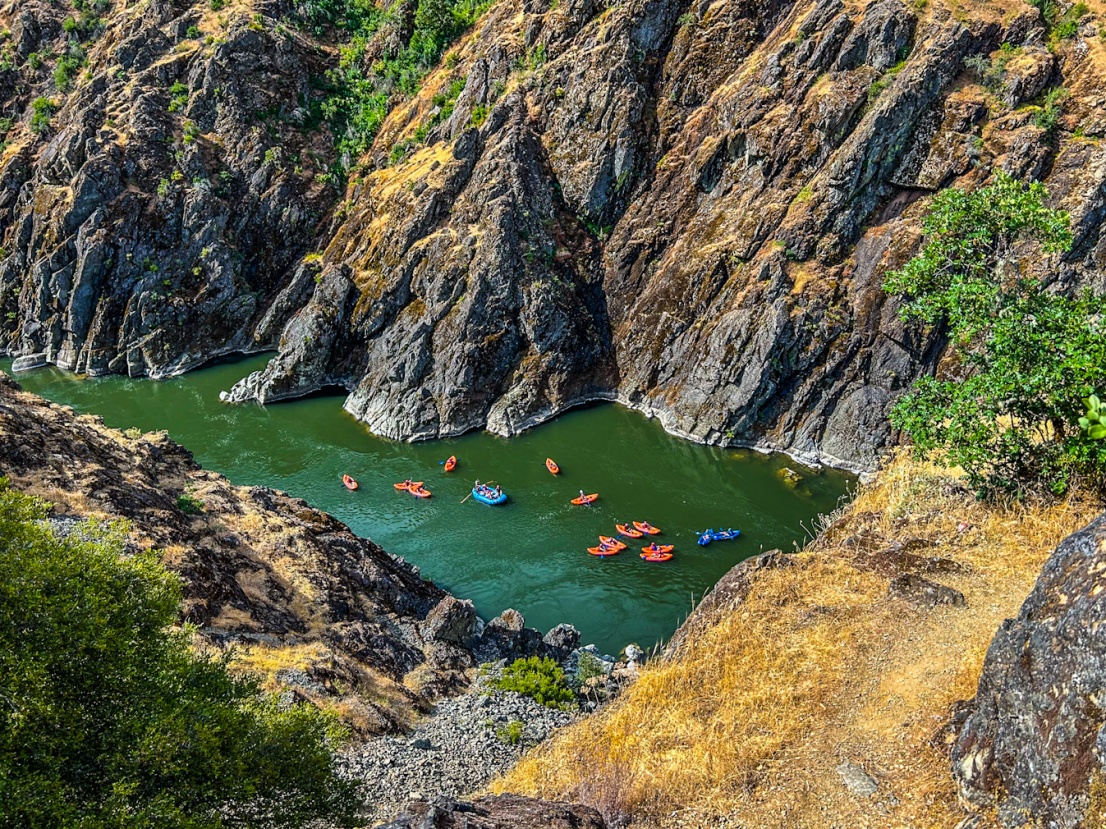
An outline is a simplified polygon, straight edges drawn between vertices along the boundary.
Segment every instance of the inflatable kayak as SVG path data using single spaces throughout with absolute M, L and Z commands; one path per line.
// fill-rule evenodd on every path
M 348 490 L 353 491 L 358 489 L 359 485 L 357 481 L 347 474 L 343 474 L 342 479 L 342 483 Z
M 634 521 L 633 525 L 637 530 L 650 535 L 654 535 L 662 533 L 659 529 L 651 525 L 647 522 L 642 522 Z
M 590 504 L 599 498 L 598 493 L 593 493 L 572 499 L 571 503 L 575 505 L 583 505 Z
M 643 553 L 654 555 L 670 553 L 673 549 L 674 545 L 656 545 L 655 544 L 642 548 Z
M 545 464 L 548 470 L 554 475 L 559 474 L 559 466 L 550 458 L 546 458 Z
M 411 486 L 408 490 L 410 494 L 418 498 L 427 498 L 431 497 L 431 492 L 420 487 Z
M 622 524 L 616 524 L 616 529 L 621 535 L 632 538 L 641 538 L 644 534 L 637 530 Z
M 476 500 L 489 505 L 498 505 L 504 503 L 507 499 L 507 494 L 502 492 L 497 496 L 493 490 L 483 487 L 472 489 L 472 497 Z
M 709 529 L 700 534 L 698 540 L 698 545 L 705 546 L 713 541 L 730 540 L 737 539 L 740 535 L 742 531 L 730 528 L 730 529 L 717 531 Z
M 644 552 L 639 555 L 641 559 L 648 562 L 665 562 L 671 560 L 674 556 L 670 553 L 646 553 Z
M 605 557 L 618 554 L 621 550 L 621 548 L 606 547 L 601 546 L 597 547 L 591 547 L 587 548 L 590 555 L 601 557 Z
M 422 487 L 423 482 L 414 482 L 408 483 L 406 482 L 394 483 L 395 490 L 406 491 L 410 489 L 417 489 Z
M 444 465 L 444 470 L 447 472 L 454 471 L 452 470 L 456 468 L 457 462 L 456 456 L 450 456 L 447 460 Z
M 623 542 L 615 538 L 604 536 L 598 536 L 602 547 L 603 546 L 620 549 L 623 549 L 627 546 Z

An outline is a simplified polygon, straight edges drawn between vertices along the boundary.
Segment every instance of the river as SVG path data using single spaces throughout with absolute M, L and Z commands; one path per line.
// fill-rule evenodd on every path
M 696 445 L 666 434 L 656 421 L 612 403 L 577 409 L 509 440 L 478 432 L 457 439 L 409 444 L 377 438 L 341 409 L 341 396 L 322 396 L 267 406 L 222 404 L 217 395 L 245 374 L 264 365 L 267 356 L 255 356 L 230 364 L 219 364 L 162 382 L 114 376 L 89 380 L 51 367 L 15 375 L 23 388 L 82 412 L 99 414 L 110 427 L 162 430 L 191 450 L 202 465 L 241 485 L 266 485 L 289 492 L 340 518 L 355 532 L 420 566 L 422 574 L 460 597 L 471 598 L 486 619 L 511 606 L 523 613 L 529 625 L 545 630 L 562 621 L 576 625 L 586 641 L 611 654 L 633 641 L 647 649 L 673 632 L 699 597 L 736 563 L 761 551 L 803 543 L 817 515 L 834 509 L 852 486 L 853 477 L 833 470 L 809 471 L 784 456 Z M 640 541 L 614 557 L 599 559 L 585 552 L 602 535 L 615 535 L 614 523 L 645 519 L 664 531 L 657 543 L 675 544 L 674 558 L 666 563 L 647 563 L 639 559 Z M 491 507 L 465 499 L 475 479 L 497 482 L 510 496 L 507 505 Z M 697 530 L 730 526 L 742 530 L 740 539 L 697 546 Z M 421 500 L 393 489 L 394 481 L 423 480 L 433 497 Z M 592 506 L 574 507 L 569 502 L 581 489 L 601 495 Z M 788 466 L 804 476 L 798 486 L 788 486 L 777 473 Z M 339 481 L 343 472 L 359 480 L 360 490 L 350 493 Z M 440 463 L 453 454 L 459 459 L 457 471 L 447 474 Z M 543 463 L 548 455 L 562 467 L 560 476 L 552 476 Z

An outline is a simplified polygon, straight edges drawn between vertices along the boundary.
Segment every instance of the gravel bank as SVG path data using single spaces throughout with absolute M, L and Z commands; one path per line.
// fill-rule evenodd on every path
M 365 783 L 369 825 L 374 825 L 397 814 L 406 802 L 417 797 L 460 796 L 473 792 L 513 765 L 525 750 L 548 737 L 554 729 L 571 721 L 580 714 L 548 708 L 518 694 L 477 689 L 463 696 L 443 701 L 406 737 L 379 737 L 366 742 L 345 754 L 345 771 Z M 515 732 L 521 728 L 521 738 L 513 745 L 507 729 L 516 722 Z

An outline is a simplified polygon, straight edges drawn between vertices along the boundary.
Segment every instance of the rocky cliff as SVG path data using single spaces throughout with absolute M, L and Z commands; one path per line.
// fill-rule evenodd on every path
M 81 518 L 126 519 L 131 525 L 130 542 L 137 547 L 160 549 L 166 566 L 181 575 L 184 597 L 180 620 L 197 626 L 198 645 L 232 649 L 237 663 L 268 678 L 269 684 L 338 711 L 363 734 L 403 732 L 415 713 L 428 710 L 431 701 L 466 689 L 476 662 L 536 654 L 564 659 L 579 642 L 575 629 L 562 625 L 546 636 L 524 626 L 522 616 L 511 609 L 485 625 L 471 606 L 421 578 L 417 569 L 349 531 L 341 522 L 302 501 L 265 487 L 235 488 L 223 476 L 200 469 L 189 452 L 159 433 L 124 433 L 104 427 L 101 421 L 22 392 L 10 379 L 0 373 L 0 470 L 14 485 L 51 502 L 54 526 L 67 531 Z
M 880 282 L 916 248 L 926 195 L 949 185 L 975 186 L 995 167 L 1047 182 L 1054 203 L 1070 211 L 1077 241 L 1070 255 L 1046 265 L 1062 286 L 1101 282 L 1106 59 L 1095 6 L 917 0 L 773 2 L 656 0 L 496 0 L 413 94 L 386 93 L 389 114 L 364 158 L 337 157 L 328 127 L 312 115 L 328 105 L 325 72 L 349 58 L 340 31 L 303 25 L 303 4 L 277 0 L 102 2 L 96 26 L 46 1 L 9 2 L 0 13 L 7 35 L 0 79 L 0 109 L 11 122 L 0 163 L 0 348 L 92 373 L 168 374 L 229 352 L 279 348 L 269 367 L 230 389 L 230 400 L 274 401 L 338 384 L 349 391 L 346 407 L 381 435 L 414 440 L 484 427 L 508 435 L 583 400 L 611 397 L 660 417 L 669 430 L 701 441 L 768 446 L 869 470 L 891 436 L 884 415 L 889 399 L 938 362 L 944 342 L 902 325 Z M 410 33 L 413 4 L 398 1 L 364 61 L 376 67 Z

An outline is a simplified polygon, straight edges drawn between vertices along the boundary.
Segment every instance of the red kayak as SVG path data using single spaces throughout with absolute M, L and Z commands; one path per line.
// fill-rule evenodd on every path
M 642 522 L 634 521 L 633 525 L 637 530 L 650 535 L 654 535 L 662 533 L 659 529 L 651 525 L 647 522 Z
M 600 544 L 602 546 L 615 549 L 622 549 L 626 548 L 626 544 L 615 538 L 604 536 L 599 536 Z
M 616 524 L 616 530 L 621 534 L 627 537 L 634 538 L 641 538 L 644 534 L 637 530 L 622 524 Z
M 674 545 L 661 545 L 651 544 L 650 546 L 642 548 L 643 553 L 653 555 L 669 553 L 673 550 Z
M 407 491 L 411 489 L 417 489 L 422 488 L 423 482 L 412 482 L 410 483 L 404 482 L 394 484 L 395 489 L 402 491 Z
M 342 482 L 345 487 L 351 491 L 357 490 L 359 486 L 357 481 L 347 474 L 343 474 L 342 478 Z
M 641 553 L 640 558 L 645 561 L 650 562 L 665 562 L 671 560 L 674 556 L 670 553 Z
M 423 488 L 412 485 L 408 490 L 410 494 L 418 498 L 427 498 L 431 497 L 431 492 Z
M 559 474 L 559 466 L 550 458 L 546 458 L 545 464 L 548 470 L 554 475 Z
M 455 456 L 450 456 L 445 463 L 444 468 L 446 472 L 449 472 L 456 468 L 457 460 Z
M 572 499 L 571 503 L 575 505 L 583 505 L 590 504 L 599 498 L 598 493 L 593 493 Z

